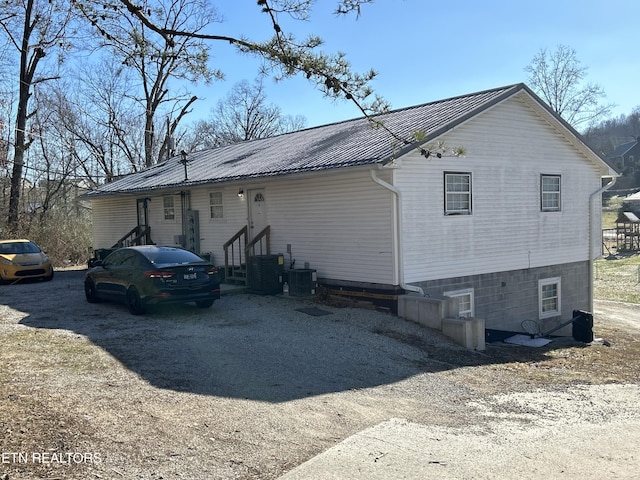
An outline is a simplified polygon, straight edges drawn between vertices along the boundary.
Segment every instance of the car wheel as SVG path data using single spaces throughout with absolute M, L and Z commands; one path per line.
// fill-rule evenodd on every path
M 206 300 L 202 300 L 196 301 L 196 304 L 198 308 L 208 308 L 212 306 L 214 302 L 214 300 L 212 299 L 208 299 Z
M 87 302 L 92 303 L 99 303 L 100 299 L 97 294 L 95 284 L 90 280 L 86 280 L 84 284 L 85 295 Z
M 127 292 L 126 300 L 129 311 L 134 315 L 139 315 L 144 314 L 145 310 L 144 305 L 136 288 L 134 287 L 130 287 Z
M 51 281 L 53 279 L 54 275 L 54 271 L 52 270 L 50 275 L 43 277 L 43 281 Z

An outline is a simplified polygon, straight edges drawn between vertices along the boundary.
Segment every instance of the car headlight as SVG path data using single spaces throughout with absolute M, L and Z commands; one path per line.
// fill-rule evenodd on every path
M 9 265 L 13 265 L 13 262 L 3 257 L 0 257 L 0 264 Z

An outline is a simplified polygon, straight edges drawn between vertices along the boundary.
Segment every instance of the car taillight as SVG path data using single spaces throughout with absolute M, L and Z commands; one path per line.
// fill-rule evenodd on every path
M 145 277 L 152 278 L 159 278 L 163 280 L 171 279 L 175 276 L 175 272 L 161 271 L 147 271 L 144 273 Z
M 208 275 L 217 275 L 218 273 L 218 269 L 216 267 L 212 267 L 208 269 L 207 272 Z

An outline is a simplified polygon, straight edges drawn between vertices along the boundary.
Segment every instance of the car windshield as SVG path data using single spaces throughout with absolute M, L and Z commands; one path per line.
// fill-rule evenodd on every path
M 39 253 L 40 249 L 36 245 L 31 242 L 9 242 L 5 243 L 0 243 L 0 254 L 18 254 Z
M 163 265 L 168 265 L 185 264 L 197 262 L 203 262 L 203 259 L 191 252 L 186 250 L 176 249 L 159 249 L 151 251 L 144 252 L 144 255 L 155 265 L 159 267 Z

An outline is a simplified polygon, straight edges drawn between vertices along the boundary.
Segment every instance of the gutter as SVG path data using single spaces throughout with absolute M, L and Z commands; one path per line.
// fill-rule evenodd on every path
M 401 207 L 402 201 L 400 189 L 380 179 L 377 175 L 375 170 L 371 168 L 370 172 L 372 180 L 379 185 L 388 190 L 394 195 L 396 221 L 394 223 L 394 232 L 395 254 L 394 254 L 397 267 L 397 271 L 399 286 L 405 290 L 420 294 L 421 296 L 425 296 L 424 290 L 420 287 L 406 284 L 404 280 L 404 267 L 402 241 L 402 222 Z M 378 168 L 383 168 L 379 166 Z
M 593 313 L 594 307 L 594 253 L 592 244 L 594 209 L 594 204 L 593 200 L 607 190 L 614 186 L 617 181 L 617 176 L 604 176 L 603 178 L 610 178 L 611 181 L 590 195 L 589 202 L 589 220 L 588 224 L 589 228 L 588 236 L 589 268 L 589 290 L 588 295 L 589 311 Z M 600 209 L 603 207 L 600 203 Z

